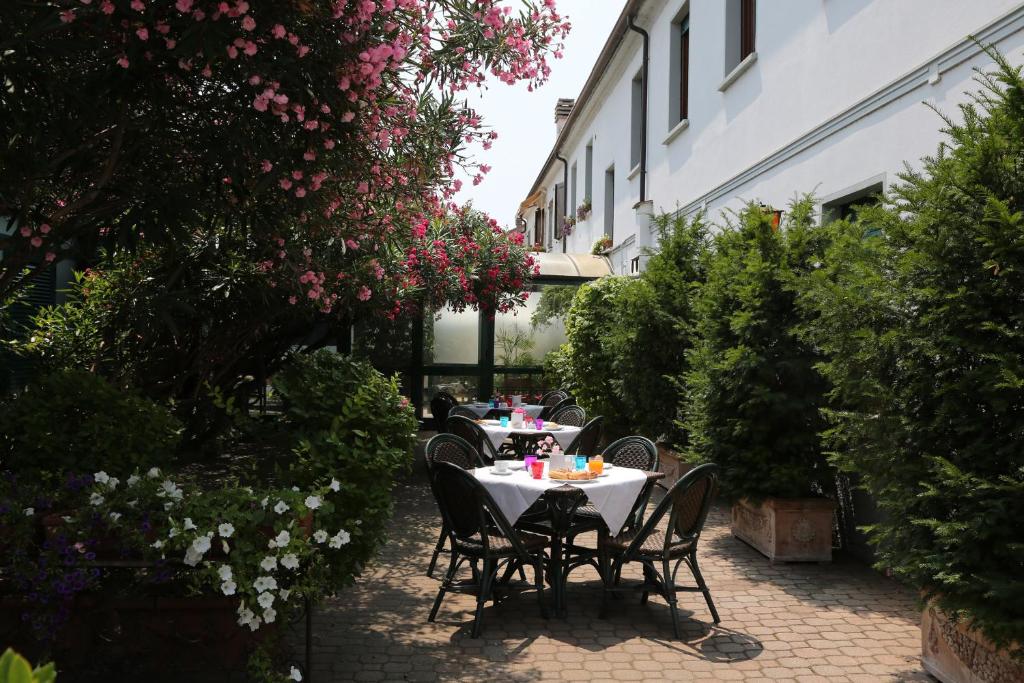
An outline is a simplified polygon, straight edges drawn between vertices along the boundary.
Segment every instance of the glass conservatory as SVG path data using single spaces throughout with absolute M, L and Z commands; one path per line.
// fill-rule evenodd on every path
M 546 391 L 542 359 L 565 341 L 564 317 L 578 286 L 611 273 L 607 258 L 586 254 L 537 253 L 541 273 L 531 281 L 525 306 L 491 319 L 475 310 L 458 311 L 445 308 L 413 320 L 364 322 L 353 330 L 352 351 L 367 357 L 383 372 L 400 374 L 404 391 L 413 403 L 424 427 L 435 428 L 430 410 L 430 400 L 440 391 L 449 392 L 460 402 L 489 398 L 496 394 L 531 394 Z

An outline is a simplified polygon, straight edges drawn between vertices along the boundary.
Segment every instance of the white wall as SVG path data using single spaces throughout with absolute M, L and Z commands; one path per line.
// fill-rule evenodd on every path
M 976 90 L 972 69 L 990 62 L 966 36 L 971 33 L 997 45 L 1015 63 L 1024 63 L 1024 3 L 1016 0 L 761 0 L 757 4 L 756 61 L 723 91 L 718 90 L 725 75 L 725 1 L 719 0 L 650 0 L 636 22 L 651 34 L 647 196 L 656 212 L 708 208 L 710 217 L 754 199 L 782 209 L 796 192 L 813 192 L 819 197 L 831 198 L 881 175 L 891 185 L 904 163 L 934 152 L 941 139 L 941 120 L 924 103 L 954 114 L 966 91 Z M 639 198 L 639 177 L 628 180 L 630 151 L 630 87 L 641 62 L 641 39 L 629 32 L 562 149 L 562 155 L 579 167 L 577 197 L 584 198 L 584 147 L 594 140 L 593 214 L 567 240 L 567 252 L 587 252 L 604 230 L 604 171 L 614 163 L 616 171 L 614 267 L 617 272 L 629 272 L 630 259 L 652 241 L 643 210 L 633 209 Z M 690 77 L 688 126 L 668 141 L 672 21 L 686 6 L 690 17 Z M 543 180 L 551 197 L 554 184 L 562 180 L 562 163 L 554 162 Z

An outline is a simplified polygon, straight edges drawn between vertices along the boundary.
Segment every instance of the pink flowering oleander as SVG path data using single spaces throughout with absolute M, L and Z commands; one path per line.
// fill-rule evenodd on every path
M 525 250 L 496 227 L 466 232 L 452 201 L 462 184 L 453 176 L 461 170 L 479 184 L 491 168 L 466 157 L 469 145 L 490 146 L 496 136 L 475 112 L 459 104 L 463 92 L 490 79 L 535 87 L 544 83 L 569 27 L 551 2 L 476 0 L 386 0 L 375 2 L 196 0 L 121 3 L 57 0 L 51 4 L 1 3 L 0 22 L 5 28 L 4 76 L 11 85 L 5 99 L 12 147 L 0 162 L 0 194 L 20 230 L 1 238 L 0 296 L 22 286 L 24 267 L 57 261 L 71 245 L 188 239 L 199 231 L 242 231 L 265 251 L 253 260 L 283 302 L 305 302 L 323 312 L 368 305 L 393 316 L 422 298 L 501 312 L 521 301 L 517 292 L 533 269 Z M 422 242 L 426 222 L 436 240 Z

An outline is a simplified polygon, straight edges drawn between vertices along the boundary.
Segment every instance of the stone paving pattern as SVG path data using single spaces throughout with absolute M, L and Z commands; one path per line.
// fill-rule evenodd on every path
M 673 640 L 668 607 L 657 595 L 642 607 L 638 597 L 626 596 L 614 602 L 608 619 L 599 619 L 600 585 L 596 572 L 586 567 L 571 575 L 568 595 L 569 617 L 542 619 L 532 591 L 485 608 L 482 638 L 469 638 L 475 600 L 469 595 L 447 594 L 435 624 L 426 619 L 448 559 L 442 554 L 434 580 L 424 572 L 440 528 L 439 515 L 424 478 L 420 477 L 396 487 L 396 507 L 390 540 L 356 584 L 315 611 L 313 681 L 533 681 L 537 680 L 640 681 L 722 681 L 826 683 L 933 680 L 921 670 L 919 615 L 913 593 L 859 563 L 839 561 L 833 564 L 773 564 L 730 534 L 726 508 L 713 509 L 702 538 L 699 559 L 723 622 L 715 627 L 700 593 L 679 594 L 682 640 Z M 636 564 L 623 578 L 641 576 Z

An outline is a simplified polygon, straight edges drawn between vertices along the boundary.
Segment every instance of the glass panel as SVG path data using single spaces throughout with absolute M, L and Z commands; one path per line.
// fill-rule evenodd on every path
M 407 367 L 412 364 L 412 325 L 409 319 L 391 321 L 385 318 L 374 318 L 360 321 L 353 326 L 353 355 L 365 358 L 378 368 L 396 368 Z
M 495 392 L 501 396 L 523 395 L 526 403 L 537 403 L 543 395 L 552 388 L 546 387 L 545 378 L 541 371 L 522 373 L 495 373 L 494 378 Z
M 423 418 L 432 417 L 430 402 L 440 391 L 444 391 L 452 395 L 460 404 L 476 400 L 478 396 L 479 377 L 472 375 L 448 376 L 429 375 L 424 377 L 423 406 Z
M 426 317 L 424 322 L 423 361 L 427 364 L 474 364 L 478 362 L 479 322 L 479 313 L 471 308 L 458 313 L 447 307 Z
M 495 318 L 495 366 L 527 367 L 543 365 L 544 356 L 566 341 L 564 323 L 564 317 L 570 305 L 578 285 L 542 285 L 532 287 L 525 306 L 508 313 L 498 314 Z

